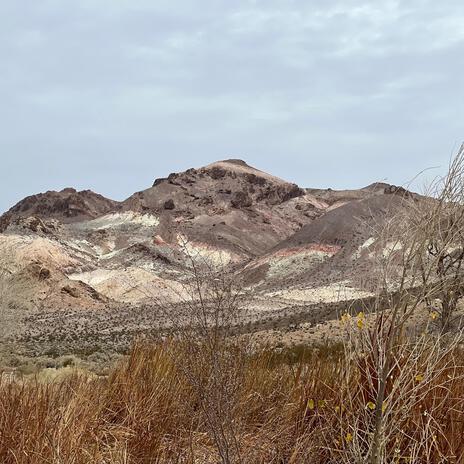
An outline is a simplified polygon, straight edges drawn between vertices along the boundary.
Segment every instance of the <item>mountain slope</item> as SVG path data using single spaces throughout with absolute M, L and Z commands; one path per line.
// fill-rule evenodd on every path
M 388 189 L 365 192 L 356 191 L 352 194 L 357 199 L 343 203 L 334 209 L 329 208 L 325 214 L 299 229 L 296 233 L 281 242 L 268 253 L 253 260 L 243 268 L 242 277 L 258 291 L 292 300 L 311 301 L 315 302 L 322 301 L 326 302 L 368 296 L 373 284 L 371 252 L 376 246 L 373 235 L 391 215 L 397 213 L 404 205 L 404 195 L 392 195 Z
M 159 235 L 168 242 L 173 241 L 172 231 L 178 229 L 192 241 L 211 244 L 217 247 L 226 249 L 239 256 L 257 256 L 272 247 L 320 214 L 325 206 L 294 184 L 289 183 L 251 167 L 241 160 L 224 160 L 199 169 L 190 169 L 182 173 L 172 174 L 166 178 L 156 180 L 151 188 L 136 193 L 122 203 L 122 210 L 156 214 L 160 219 Z

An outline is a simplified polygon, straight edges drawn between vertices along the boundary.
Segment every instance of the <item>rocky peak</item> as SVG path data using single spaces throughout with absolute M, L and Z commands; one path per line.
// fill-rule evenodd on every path
M 3 222 L 6 222 L 6 217 L 10 221 L 17 218 L 25 218 L 33 216 L 42 219 L 57 219 L 64 223 L 79 220 L 96 218 L 118 208 L 118 202 L 113 201 L 89 190 L 78 191 L 73 188 L 66 188 L 60 191 L 50 191 L 29 196 L 20 201 L 7 212 L 3 218 Z
M 222 211 L 251 208 L 255 205 L 264 204 L 271 206 L 277 205 L 292 199 L 306 194 L 305 190 L 293 184 L 255 168 L 240 159 L 225 159 L 197 169 L 192 168 L 180 173 L 171 173 L 166 177 L 155 180 L 152 187 L 131 197 L 123 203 L 123 209 L 133 209 L 140 211 L 144 209 L 184 216 L 193 217 L 203 214 L 215 214 L 219 207 Z

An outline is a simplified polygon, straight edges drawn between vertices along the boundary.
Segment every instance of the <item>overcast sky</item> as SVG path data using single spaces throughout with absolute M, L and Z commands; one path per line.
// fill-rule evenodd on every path
M 118 200 L 149 186 L 155 178 L 232 156 L 306 187 L 358 188 L 380 179 L 401 185 L 423 168 L 445 165 L 464 137 L 464 9 L 463 0 L 405 0 L 401 1 L 319 0 L 0 0 L 0 212 L 28 194 L 71 186 L 91 189 Z

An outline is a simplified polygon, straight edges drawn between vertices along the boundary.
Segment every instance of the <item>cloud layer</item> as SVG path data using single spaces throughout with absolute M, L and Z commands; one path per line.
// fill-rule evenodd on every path
M 446 165 L 453 150 L 464 137 L 464 7 L 460 1 L 446 0 L 439 2 L 424 0 L 370 2 L 358 0 L 239 0 L 232 2 L 224 0 L 78 0 L 67 2 L 55 0 L 6 0 L 0 3 L 0 102 L 1 212 L 29 193 L 68 186 L 92 189 L 119 200 L 151 184 L 154 178 L 230 156 L 245 158 L 250 164 L 306 186 L 359 187 L 380 179 L 403 184 L 425 167 Z

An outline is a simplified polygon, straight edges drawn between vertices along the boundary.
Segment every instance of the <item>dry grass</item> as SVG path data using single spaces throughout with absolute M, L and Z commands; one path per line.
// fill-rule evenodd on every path
M 0 384 L 0 460 L 1 464 L 86 463 L 216 463 L 219 459 L 202 407 L 202 400 L 178 366 L 186 352 L 180 344 L 157 345 L 144 343 L 135 345 L 130 355 L 105 379 L 77 373 L 48 383 L 35 380 L 2 380 Z M 296 364 L 293 353 L 276 354 L 268 351 L 245 358 L 243 382 L 232 409 L 242 463 L 324 463 L 357 462 L 367 453 L 374 416 L 370 402 L 375 396 L 370 355 L 350 359 L 347 350 L 307 351 Z M 393 420 L 385 420 L 388 457 L 385 462 L 447 463 L 464 462 L 464 410 L 463 353 L 458 347 L 440 352 L 440 345 L 427 341 L 420 349 L 420 356 L 413 355 L 418 345 L 403 345 L 397 371 L 390 380 L 388 391 L 392 393 L 385 411 Z M 235 349 L 234 356 L 246 356 Z

